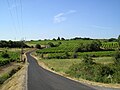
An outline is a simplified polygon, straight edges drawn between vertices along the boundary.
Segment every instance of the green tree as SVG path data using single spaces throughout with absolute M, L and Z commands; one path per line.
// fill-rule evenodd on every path
M 61 40 L 65 40 L 66 39 L 62 37 Z
M 55 37 L 54 39 L 53 37 L 53 41 L 56 41 Z
M 107 40 L 110 42 L 116 42 L 118 40 L 115 38 L 111 38 Z
M 101 44 L 102 45 L 100 41 L 99 40 L 95 40 L 91 42 L 91 50 L 94 51 L 99 51 L 100 49 Z
M 51 47 L 55 47 L 55 45 L 51 42 L 50 42 L 47 44 Z
M 60 38 L 59 36 L 57 40 L 60 40 Z
M 40 49 L 41 49 L 41 45 L 37 44 L 36 44 L 35 48 Z

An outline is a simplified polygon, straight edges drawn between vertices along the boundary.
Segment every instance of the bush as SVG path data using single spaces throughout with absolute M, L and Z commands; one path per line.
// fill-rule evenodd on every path
M 10 60 L 8 59 L 4 59 L 6 60 L 0 60 L 0 66 L 2 66 L 10 63 Z
M 8 73 L 4 74 L 5 75 L 0 76 L 0 84 L 2 84 L 9 78 L 19 70 L 21 69 L 21 66 L 20 66 L 17 68 L 12 70 Z
M 120 66 L 116 66 L 113 64 L 104 65 L 102 64 L 89 64 L 88 61 L 86 65 L 86 61 L 85 63 L 77 63 L 70 66 L 69 69 L 66 73 L 73 77 L 87 79 L 85 80 L 90 80 L 98 82 L 107 83 L 120 83 Z
M 0 84 L 3 84 L 5 80 L 6 81 L 10 76 L 9 74 L 4 74 L 4 75 L 0 77 Z
M 86 55 L 83 57 L 82 63 L 87 64 L 85 65 L 90 65 L 94 64 L 93 59 L 90 57 L 92 56 Z
M 17 69 L 14 69 L 9 72 L 10 77 L 17 72 Z
M 40 49 L 41 49 L 41 45 L 37 44 L 36 44 L 35 48 Z
M 47 44 L 51 47 L 55 47 L 55 45 L 51 42 L 50 42 Z
M 117 66 L 118 65 L 120 64 L 120 51 L 118 50 L 115 52 L 114 59 L 115 57 L 114 62 Z
M 9 58 L 10 57 L 8 53 L 7 52 L 3 52 L 1 56 L 4 58 Z

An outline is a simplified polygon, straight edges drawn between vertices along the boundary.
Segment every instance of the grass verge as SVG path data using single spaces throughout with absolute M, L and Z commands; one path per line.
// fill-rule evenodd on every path
M 2 84 L 9 78 L 19 70 L 23 67 L 21 66 L 17 66 L 15 67 L 11 70 L 9 72 L 5 73 L 4 74 L 0 76 L 0 84 Z

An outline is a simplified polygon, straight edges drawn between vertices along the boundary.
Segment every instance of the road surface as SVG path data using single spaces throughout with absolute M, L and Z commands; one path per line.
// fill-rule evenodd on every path
M 28 63 L 29 63 L 28 70 L 28 85 L 27 83 L 28 90 L 96 90 L 94 89 L 93 88 L 83 84 L 76 82 L 61 76 L 51 72 L 44 69 L 40 66 L 38 64 L 36 60 L 31 56 L 30 57 L 30 52 L 29 52 L 25 55 L 27 55 Z

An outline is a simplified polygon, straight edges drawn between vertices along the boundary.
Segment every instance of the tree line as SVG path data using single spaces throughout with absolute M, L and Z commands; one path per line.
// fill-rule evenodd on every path
M 67 39 L 63 37 L 59 37 L 51 39 L 54 41 L 65 40 L 101 40 L 107 42 L 118 42 L 118 39 L 116 38 L 103 39 L 95 39 L 84 37 L 85 38 L 81 37 L 76 37 L 68 39 Z M 49 39 L 44 39 L 44 41 L 51 40 Z M 41 41 L 41 39 L 37 40 L 40 41 Z M 33 41 L 35 40 L 30 40 Z
M 0 41 L 0 48 L 7 48 L 5 47 L 12 48 L 19 48 L 24 47 L 25 48 L 29 48 L 28 44 L 27 46 L 23 41 L 14 41 L 8 40 L 10 41 L 2 41 L 4 40 Z

